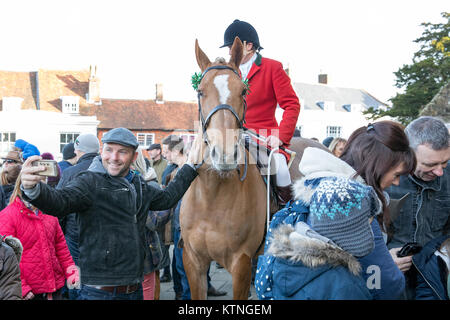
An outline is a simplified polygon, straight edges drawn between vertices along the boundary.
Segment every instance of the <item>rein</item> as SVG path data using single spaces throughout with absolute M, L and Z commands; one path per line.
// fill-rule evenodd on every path
M 218 105 L 211 110 L 208 115 L 204 118 L 201 105 L 201 91 L 197 90 L 198 105 L 201 123 L 202 123 L 202 133 L 204 142 L 209 146 L 210 146 L 207 134 L 207 128 L 212 117 L 215 113 L 221 110 L 226 110 L 232 113 L 236 119 L 238 123 L 239 129 L 241 132 L 244 130 L 245 116 L 247 106 L 245 98 L 243 98 L 244 108 L 244 112 L 241 120 L 233 107 L 227 104 L 222 104 Z M 230 70 L 240 78 L 239 73 L 234 69 L 228 66 L 224 65 L 220 65 L 216 66 L 212 66 L 204 70 L 204 71 L 201 75 L 201 80 L 209 70 Z M 244 147 L 244 158 L 245 162 L 243 175 L 240 178 L 241 183 L 245 179 L 247 174 L 248 162 L 247 155 Z M 240 175 L 239 166 L 238 171 Z

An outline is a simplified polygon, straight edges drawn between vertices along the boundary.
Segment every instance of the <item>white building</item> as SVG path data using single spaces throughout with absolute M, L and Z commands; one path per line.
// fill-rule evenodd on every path
M 297 127 L 300 131 L 302 137 L 308 138 L 317 137 L 321 143 L 328 136 L 348 138 L 354 130 L 369 123 L 362 112 L 370 107 L 377 109 L 380 108 L 386 109 L 388 105 L 380 101 L 362 89 L 344 88 L 333 87 L 326 84 L 326 80 L 321 80 L 325 83 L 312 84 L 302 83 L 292 83 L 293 87 L 299 98 L 301 106 L 300 114 L 297 123 Z M 278 122 L 280 122 L 283 112 L 282 108 L 277 108 L 276 117 Z
M 58 161 L 62 159 L 61 149 L 66 143 L 74 140 L 76 136 L 82 133 L 91 133 L 97 136 L 97 127 L 99 122 L 95 116 L 83 116 L 65 113 L 37 110 L 22 110 L 18 110 L 10 111 L 6 110 L 0 111 L 0 155 L 4 156 L 13 145 L 15 140 L 22 139 L 38 147 L 41 153 L 46 152 L 52 153 Z
M 81 114 L 82 109 L 97 107 L 101 102 L 97 96 L 95 86 L 97 82 L 92 71 L 60 71 L 40 70 L 35 72 L 0 71 L 0 131 L 0 156 L 4 156 L 11 148 L 17 139 L 22 139 L 38 147 L 41 153 L 46 152 L 51 152 L 57 161 L 62 159 L 61 151 L 65 144 L 75 139 L 80 133 L 91 133 L 97 135 L 98 120 L 96 115 Z

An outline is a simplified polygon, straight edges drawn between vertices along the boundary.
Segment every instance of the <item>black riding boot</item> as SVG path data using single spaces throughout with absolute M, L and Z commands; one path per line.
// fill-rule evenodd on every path
M 283 187 L 277 186 L 278 200 L 279 206 L 285 207 L 284 206 L 293 198 L 292 189 L 292 184 Z

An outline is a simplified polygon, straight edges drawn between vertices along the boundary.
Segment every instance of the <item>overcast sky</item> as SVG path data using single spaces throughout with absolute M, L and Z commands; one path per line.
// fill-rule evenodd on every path
M 422 22 L 444 22 L 439 13 L 450 10 L 450 0 L 375 0 L 312 0 L 308 1 L 268 0 L 245 1 L 181 0 L 140 1 L 136 0 L 79 0 L 75 1 L 55 0 L 0 0 L 0 70 L 35 71 L 39 69 L 68 70 L 89 69 L 89 65 L 96 65 L 101 82 L 101 97 L 106 98 L 154 99 L 156 83 L 163 83 L 165 100 L 194 100 L 196 95 L 190 84 L 191 74 L 199 71 L 194 54 L 195 38 L 211 60 L 219 56 L 228 57 L 228 49 L 218 49 L 223 42 L 223 32 L 234 19 L 246 20 L 255 27 L 259 35 L 263 56 L 278 60 L 290 68 L 293 82 L 317 83 L 318 73 L 328 73 L 330 85 L 363 89 L 385 102 L 399 90 L 394 87 L 394 72 L 404 64 L 410 64 L 418 45 L 412 42 L 423 32 Z

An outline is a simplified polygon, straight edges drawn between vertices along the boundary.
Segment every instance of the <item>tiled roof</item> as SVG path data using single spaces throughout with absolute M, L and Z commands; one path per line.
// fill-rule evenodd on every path
M 321 84 L 293 83 L 293 86 L 298 96 L 303 102 L 302 108 L 306 110 L 318 110 L 322 109 L 317 104 L 317 102 L 332 101 L 334 102 L 336 111 L 347 111 L 343 106 L 353 104 L 360 104 L 365 110 L 369 107 L 373 107 L 376 109 L 381 106 L 388 106 L 374 97 L 362 89 L 346 88 L 333 87 L 329 85 Z
M 3 97 L 19 97 L 24 99 L 22 103 L 22 109 L 36 109 L 36 72 L 24 72 L 4 71 L 0 71 L 0 99 L 3 103 Z M 1 107 L 0 110 L 2 110 L 2 104 L 0 104 Z
M 79 96 L 80 115 L 91 116 L 95 115 L 100 122 L 98 129 L 108 129 L 118 127 L 125 127 L 136 130 L 194 130 L 195 122 L 198 118 L 198 112 L 196 103 L 186 102 L 165 101 L 161 104 L 151 100 L 101 99 L 101 105 L 88 104 L 85 99 L 89 89 L 89 78 L 90 72 L 87 70 L 75 71 L 45 70 L 41 69 L 37 72 L 20 72 L 0 71 L 0 97 L 23 97 L 22 109 L 36 109 L 39 104 L 40 110 L 62 112 L 61 96 Z M 37 85 L 40 90 L 35 90 Z
M 194 130 L 195 121 L 198 121 L 198 111 L 196 103 L 167 101 L 161 104 L 157 103 L 153 100 L 137 100 L 115 99 L 102 99 L 102 105 L 92 105 L 85 107 L 80 107 L 80 115 L 96 115 L 100 123 L 98 129 L 108 129 L 118 127 L 125 127 L 131 130 L 172 130 L 177 129 Z
M 40 109 L 48 111 L 61 111 L 61 96 L 80 96 L 79 103 L 80 107 L 87 105 L 86 100 L 86 94 L 88 93 L 89 83 L 89 70 L 76 71 L 46 70 L 41 69 L 38 73 L 39 93 Z

